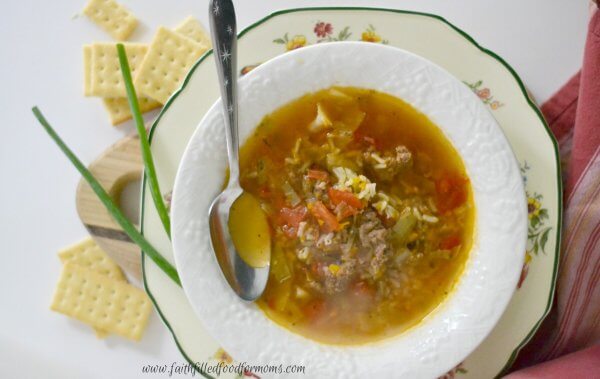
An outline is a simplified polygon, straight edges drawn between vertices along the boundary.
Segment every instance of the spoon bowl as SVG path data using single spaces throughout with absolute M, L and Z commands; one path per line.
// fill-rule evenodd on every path
M 216 256 L 218 263 L 225 278 L 235 293 L 244 300 L 252 301 L 260 297 L 266 286 L 269 272 L 269 264 L 262 267 L 253 267 L 246 262 L 238 252 L 233 242 L 229 226 L 230 211 L 235 202 L 244 194 L 243 189 L 238 186 L 226 188 L 221 194 L 217 196 L 211 205 L 209 213 L 209 223 L 211 240 L 211 244 Z

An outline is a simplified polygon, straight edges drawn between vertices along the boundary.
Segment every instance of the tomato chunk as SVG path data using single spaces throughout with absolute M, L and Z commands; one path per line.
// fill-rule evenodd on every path
M 261 187 L 260 187 L 258 191 L 258 196 L 261 198 L 266 199 L 270 197 L 271 193 L 271 191 L 269 187 L 265 186 Z
M 468 196 L 467 187 L 468 179 L 458 176 L 454 177 L 444 177 L 436 181 L 435 185 L 437 194 L 437 205 L 440 212 L 445 213 L 454 209 L 466 202 Z
M 329 188 L 328 193 L 330 199 L 333 204 L 337 205 L 343 202 L 349 206 L 356 209 L 360 209 L 364 208 L 364 204 L 357 196 L 350 192 L 337 190 L 333 188 Z
M 375 147 L 376 149 L 380 149 L 380 145 L 376 139 L 370 136 L 368 136 L 364 134 L 359 130 L 358 130 L 354 132 L 353 137 L 354 141 L 360 143 L 365 143 L 368 145 Z
M 307 177 L 311 179 L 319 180 L 323 181 L 327 181 L 329 177 L 329 174 L 325 171 L 320 170 L 316 169 L 309 169 L 307 173 Z
M 439 245 L 440 249 L 445 250 L 450 250 L 457 246 L 461 245 L 461 241 L 460 237 L 454 235 L 445 238 L 441 241 Z
M 294 228 L 297 228 L 300 222 L 304 220 L 308 212 L 305 206 L 300 205 L 294 208 L 287 208 L 285 207 L 281 209 L 279 213 L 280 219 L 282 224 L 287 225 Z
M 348 205 L 344 202 L 341 202 L 342 206 L 336 207 L 336 212 L 339 220 L 342 220 L 348 217 L 358 214 L 359 212 L 357 209 Z
M 357 296 L 373 297 L 375 295 L 375 291 L 371 285 L 364 281 L 359 281 L 354 283 L 351 287 L 353 294 Z
M 326 232 L 338 231 L 341 227 L 335 215 L 320 201 L 315 201 L 310 208 L 310 210 L 314 217 L 318 219 L 322 230 Z
M 314 321 L 318 319 L 323 316 L 323 315 L 326 310 L 325 302 L 321 298 L 313 300 L 302 309 L 304 313 L 306 318 L 311 321 Z

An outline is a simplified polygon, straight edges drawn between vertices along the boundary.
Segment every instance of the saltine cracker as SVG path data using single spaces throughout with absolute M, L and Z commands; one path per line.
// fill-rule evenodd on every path
M 91 45 L 92 52 L 91 57 L 90 93 L 92 96 L 107 97 L 126 97 L 127 95 L 121 71 L 116 44 L 114 43 L 95 43 Z M 134 77 L 148 50 L 147 44 L 133 43 L 124 43 L 125 49 L 132 75 Z
M 140 339 L 147 324 L 152 308 L 151 302 L 145 292 L 125 282 L 115 280 L 84 267 L 71 263 L 66 263 L 63 268 L 54 296 L 51 309 L 79 320 L 97 329 L 119 335 L 136 341 Z
M 136 88 L 140 93 L 164 104 L 175 90 L 180 86 L 185 76 L 196 61 L 206 50 L 202 45 L 176 32 L 170 30 L 164 27 L 160 27 L 155 35 L 153 40 L 135 77 L 134 83 Z
M 197 19 L 190 15 L 172 30 L 183 35 L 189 38 L 202 45 L 205 49 L 210 49 L 212 44 L 210 37 L 202 25 Z
M 138 25 L 138 21 L 135 16 L 122 5 L 113 0 L 90 0 L 82 12 L 114 38 L 119 41 L 123 41 L 127 39 Z

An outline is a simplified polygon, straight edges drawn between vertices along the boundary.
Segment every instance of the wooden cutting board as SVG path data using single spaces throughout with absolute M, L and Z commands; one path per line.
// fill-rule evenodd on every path
M 77 210 L 81 220 L 96 243 L 130 275 L 141 280 L 141 252 L 139 247 L 134 243 L 130 239 L 120 226 L 116 223 L 86 181 L 82 178 L 79 183 L 76 193 L 76 202 Z M 134 134 L 126 137 L 116 143 L 106 150 L 100 157 L 90 164 L 88 168 L 104 188 L 113 198 L 118 205 L 120 192 L 130 183 L 140 180 L 143 170 L 143 162 L 138 135 Z

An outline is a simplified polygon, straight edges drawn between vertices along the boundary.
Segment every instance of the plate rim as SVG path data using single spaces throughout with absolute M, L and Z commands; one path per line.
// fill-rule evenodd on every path
M 247 26 L 238 35 L 239 39 L 250 31 L 273 18 L 290 13 L 294 13 L 318 11 L 373 11 L 422 16 L 434 19 L 441 22 L 452 29 L 482 52 L 499 62 L 511 75 L 518 85 L 528 105 L 542 123 L 546 133 L 552 143 L 556 168 L 557 200 L 557 215 L 555 255 L 553 266 L 552 280 L 545 310 L 533 327 L 523 339 L 513 350 L 504 366 L 496 376 L 500 376 L 513 364 L 521 350 L 533 337 L 551 310 L 555 292 L 560 254 L 563 211 L 563 186 L 558 143 L 539 108 L 533 101 L 524 84 L 516 72 L 504 59 L 494 52 L 482 46 L 470 35 L 441 16 L 425 12 L 389 8 L 373 7 L 329 6 L 322 7 L 309 7 L 289 8 L 275 11 Z M 142 276 L 144 289 L 148 294 L 160 317 L 172 336 L 178 349 L 183 356 L 199 373 L 208 378 L 214 378 L 196 367 L 195 363 L 186 353 L 182 347 L 172 327 L 162 311 L 150 289 L 146 277 L 146 254 L 141 250 Z M 197 68 L 203 61 L 212 55 L 214 50 L 210 49 L 198 59 L 190 69 L 180 87 L 171 95 L 150 127 L 148 138 L 151 146 L 155 130 L 164 115 L 172 104 L 183 91 Z M 140 233 L 144 236 L 144 225 L 146 185 L 147 178 L 144 170 L 141 182 L 140 211 Z

